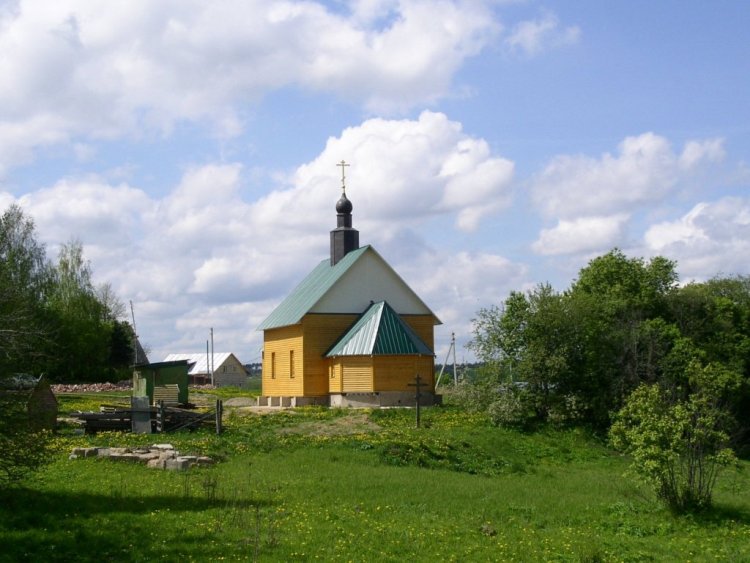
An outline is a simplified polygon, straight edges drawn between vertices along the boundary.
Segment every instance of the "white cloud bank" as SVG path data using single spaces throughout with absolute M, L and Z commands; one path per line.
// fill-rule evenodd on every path
M 691 279 L 702 280 L 718 274 L 750 273 L 750 199 L 739 197 L 726 197 L 714 202 L 702 202 L 697 204 L 687 213 L 677 220 L 661 222 L 650 227 L 645 234 L 644 239 L 647 250 L 652 254 L 661 254 L 677 260 L 682 277 L 686 281 Z
M 244 126 L 237 107 L 286 85 L 331 93 L 375 111 L 399 111 L 440 98 L 450 91 L 452 78 L 466 58 L 476 55 L 496 37 L 502 27 L 486 2 L 404 0 L 399 2 L 356 2 L 350 12 L 338 13 L 319 2 L 291 2 L 276 0 L 218 0 L 206 3 L 198 0 L 105 2 L 85 0 L 22 0 L 0 10 L 0 126 L 0 170 L 32 159 L 34 148 L 73 141 L 78 137 L 109 138 L 153 132 L 168 133 L 175 123 L 182 120 L 209 122 L 219 135 L 237 135 Z
M 415 120 L 370 119 L 330 139 L 319 156 L 290 174 L 283 185 L 254 201 L 244 199 L 244 170 L 237 162 L 189 167 L 178 184 L 164 197 L 155 199 L 136 186 L 110 183 L 98 177 L 68 178 L 17 200 L 35 220 L 42 239 L 51 249 L 75 236 L 81 240 L 97 279 L 111 282 L 118 295 L 137 304 L 139 333 L 161 354 L 179 349 L 200 350 L 209 326 L 234 350 L 258 350 L 261 338 L 253 329 L 299 280 L 328 253 L 329 231 L 335 227 L 335 203 L 340 195 L 340 171 L 335 165 L 345 156 L 351 165 L 347 172 L 347 192 L 354 205 L 354 226 L 361 231 L 361 244 L 374 244 L 445 322 L 465 328 L 478 307 L 494 302 L 496 287 L 511 288 L 526 275 L 523 267 L 486 252 L 442 257 L 434 251 L 422 228 L 435 218 L 452 218 L 458 230 L 471 230 L 489 215 L 507 207 L 511 201 L 513 162 L 492 154 L 485 140 L 464 134 L 460 125 L 440 113 L 424 112 Z M 14 200 L 0 192 L 0 199 Z
M 652 133 L 645 133 L 635 137 L 627 137 L 620 143 L 617 154 L 606 153 L 598 159 L 582 155 L 563 155 L 555 157 L 532 181 L 531 193 L 533 203 L 543 216 L 557 219 L 557 225 L 543 230 L 532 246 L 535 253 L 547 255 L 602 251 L 625 242 L 628 224 L 634 213 L 659 206 L 696 172 L 701 166 L 721 161 L 724 157 L 723 141 L 719 139 L 695 140 L 688 141 L 680 153 L 675 152 L 666 138 Z

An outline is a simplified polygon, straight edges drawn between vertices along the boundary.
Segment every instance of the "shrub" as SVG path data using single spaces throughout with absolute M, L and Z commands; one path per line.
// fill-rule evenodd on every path
M 497 398 L 488 406 L 488 413 L 493 424 L 499 426 L 521 428 L 526 427 L 530 420 L 532 415 L 526 391 L 513 384 L 509 384 L 500 386 Z
M 13 393 L 0 391 L 0 458 L 0 487 L 16 484 L 26 478 L 33 471 L 37 470 L 49 460 L 49 449 L 51 433 L 47 431 L 36 431 L 32 429 L 25 407 L 25 401 L 23 397 Z
M 672 509 L 679 512 L 704 509 L 711 505 L 713 487 L 720 470 L 735 461 L 734 452 L 730 449 L 728 432 L 730 417 L 721 407 L 723 397 L 737 387 L 739 379 L 734 373 L 722 367 L 710 365 L 704 368 L 693 364 L 689 370 L 687 385 L 692 391 L 680 397 L 679 390 L 665 390 L 656 385 L 643 385 L 634 391 L 616 417 L 610 431 L 611 442 L 615 447 L 633 456 L 633 470 L 653 487 L 658 497 Z

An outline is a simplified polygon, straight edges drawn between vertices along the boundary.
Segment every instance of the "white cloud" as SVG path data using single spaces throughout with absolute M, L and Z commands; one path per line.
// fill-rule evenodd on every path
M 311 209 L 320 209 L 312 217 L 325 217 L 330 206 L 332 190 L 340 185 L 339 173 L 334 164 L 344 158 L 352 164 L 347 174 L 348 193 L 354 204 L 356 217 L 359 209 L 366 210 L 363 225 L 375 231 L 389 231 L 398 226 L 396 219 L 415 221 L 443 214 L 457 214 L 456 225 L 463 230 L 475 229 L 482 217 L 509 206 L 514 166 L 511 161 L 491 155 L 486 141 L 463 134 L 460 124 L 449 120 L 444 114 L 425 111 L 415 120 L 397 120 L 371 119 L 356 127 L 347 128 L 340 137 L 329 139 L 325 149 L 315 160 L 299 168 L 292 179 L 297 187 L 292 191 L 272 194 L 260 203 L 256 210 L 263 215 L 265 221 L 273 223 L 311 215 Z
M 63 179 L 50 188 L 42 189 L 21 197 L 17 202 L 31 214 L 40 228 L 42 241 L 55 247 L 76 237 L 86 243 L 89 250 L 101 255 L 123 252 L 134 243 L 137 236 L 140 215 L 151 210 L 152 203 L 145 193 L 126 184 L 111 185 L 96 176 L 75 180 Z
M 723 145 L 724 141 L 720 138 L 714 138 L 701 141 L 691 141 L 687 142 L 679 158 L 679 163 L 681 167 L 688 170 L 703 162 L 719 162 L 723 160 L 725 156 L 725 151 Z
M 532 248 L 537 254 L 550 255 L 584 253 L 616 246 L 622 241 L 625 224 L 630 217 L 626 214 L 617 214 L 612 216 L 594 217 L 584 217 L 573 220 L 560 220 L 554 228 L 542 230 L 538 239 L 532 244 Z
M 137 303 L 140 333 L 159 355 L 178 346 L 185 352 L 200 347 L 206 327 L 213 326 L 236 346 L 258 347 L 261 336 L 253 330 L 271 309 L 328 253 L 329 231 L 335 227 L 335 203 L 340 195 L 340 171 L 336 166 L 343 156 L 352 164 L 347 172 L 348 194 L 354 204 L 354 226 L 360 230 L 362 244 L 373 244 L 385 253 L 392 252 L 395 268 L 403 268 L 414 278 L 417 290 L 446 323 L 468 325 L 467 319 L 499 288 L 509 287 L 525 273 L 522 267 L 492 254 L 459 254 L 446 260 L 434 252 L 418 232 L 435 217 L 455 219 L 458 229 L 473 229 L 483 217 L 509 205 L 513 163 L 491 154 L 487 142 L 464 134 L 460 124 L 439 113 L 423 112 L 417 120 L 371 119 L 330 139 L 319 156 L 287 176 L 281 186 L 257 200 L 246 200 L 245 172 L 237 162 L 187 167 L 180 181 L 159 200 L 126 183 L 114 184 L 97 177 L 68 178 L 17 200 L 36 221 L 40 237 L 51 249 L 73 237 L 81 239 L 86 257 L 91 260 L 96 281 L 109 281 L 122 299 Z M 11 195 L 0 192 L 0 201 L 17 201 Z M 500 280 L 490 287 L 486 279 Z
M 576 26 L 569 26 L 564 29 L 560 29 L 558 19 L 553 13 L 544 13 L 539 19 L 523 21 L 515 25 L 509 36 L 505 39 L 505 43 L 509 49 L 530 56 L 538 54 L 546 48 L 568 45 L 578 42 L 580 35 L 580 29 Z
M 604 153 L 599 159 L 583 155 L 558 155 L 531 181 L 531 193 L 534 204 L 547 218 L 557 218 L 558 226 L 544 229 L 532 247 L 538 254 L 557 254 L 596 250 L 603 251 L 621 242 L 629 219 L 634 213 L 658 206 L 683 185 L 690 183 L 698 168 L 721 161 L 724 155 L 723 139 L 691 140 L 686 143 L 681 153 L 675 152 L 666 138 L 652 133 L 645 133 L 636 137 L 627 137 L 620 143 L 617 154 Z
M 575 156 L 562 155 L 554 158 L 534 181 L 532 189 L 535 203 L 546 215 L 567 218 L 616 212 L 663 198 L 677 182 L 677 157 L 666 139 L 652 133 L 646 133 L 636 137 L 628 137 L 619 145 L 619 154 L 613 155 L 606 153 L 599 159 L 581 155 Z
M 750 199 L 737 197 L 726 197 L 714 202 L 702 202 L 696 205 L 687 213 L 675 221 L 667 221 L 654 225 L 648 229 L 644 236 L 647 252 L 654 254 L 661 254 L 676 260 L 683 279 L 687 280 L 692 279 L 704 280 L 718 274 L 750 274 Z
M 500 26 L 486 2 L 406 0 L 381 4 L 358 2 L 350 14 L 335 13 L 319 2 L 286 2 L 278 0 L 219 0 L 208 3 L 192 0 L 156 3 L 146 0 L 117 3 L 80 0 L 21 0 L 15 9 L 0 13 L 0 89 L 0 170 L 31 160 L 34 148 L 77 139 L 141 135 L 153 131 L 169 132 L 176 122 L 193 119 L 211 124 L 219 135 L 237 135 L 243 127 L 237 106 L 286 85 L 328 92 L 378 111 L 399 111 L 449 94 L 452 78 L 466 58 L 476 55 L 497 36 Z
M 443 361 L 450 341 L 450 333 L 455 331 L 459 358 L 471 334 L 471 319 L 475 318 L 479 309 L 501 303 L 511 291 L 521 289 L 529 284 L 528 269 L 524 264 L 515 263 L 501 256 L 484 252 L 460 252 L 452 254 L 445 254 L 427 250 L 403 260 L 393 260 L 391 264 L 420 296 L 444 324 L 436 329 L 436 352 L 438 361 Z

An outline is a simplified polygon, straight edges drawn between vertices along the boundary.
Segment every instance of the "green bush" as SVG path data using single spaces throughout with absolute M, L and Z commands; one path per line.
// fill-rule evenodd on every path
M 21 482 L 33 472 L 43 466 L 50 458 L 49 446 L 51 434 L 49 431 L 39 431 L 32 429 L 26 409 L 25 395 L 10 392 L 0 391 L 0 449 L 0 488 Z
M 494 425 L 512 428 L 525 428 L 531 419 L 532 413 L 529 405 L 528 394 L 522 389 L 517 386 L 511 384 L 501 386 L 495 400 L 489 405 L 488 410 L 489 417 Z
M 729 437 L 730 417 L 721 407 L 722 398 L 738 386 L 739 380 L 736 374 L 722 367 L 710 365 L 704 368 L 694 363 L 689 370 L 687 385 L 693 390 L 682 398 L 678 389 L 665 390 L 656 385 L 643 385 L 634 391 L 616 417 L 609 433 L 613 446 L 631 455 L 633 459 L 632 467 L 641 478 L 653 487 L 658 497 L 672 510 L 680 512 L 705 509 L 711 505 L 713 489 L 720 470 L 736 461 L 734 452 L 728 447 Z

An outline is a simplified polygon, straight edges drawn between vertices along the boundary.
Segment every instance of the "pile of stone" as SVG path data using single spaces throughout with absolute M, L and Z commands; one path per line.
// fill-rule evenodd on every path
M 51 386 L 54 393 L 71 393 L 94 392 L 119 391 L 126 390 L 132 388 L 132 382 L 127 380 L 116 383 L 105 382 L 103 383 L 74 384 L 56 384 Z
M 149 468 L 172 470 L 180 471 L 189 469 L 196 466 L 209 466 L 214 464 L 214 460 L 207 456 L 182 455 L 170 444 L 155 444 L 149 447 L 134 448 L 76 447 L 72 451 L 68 459 L 89 458 L 104 458 L 116 461 L 122 461 L 145 464 Z

